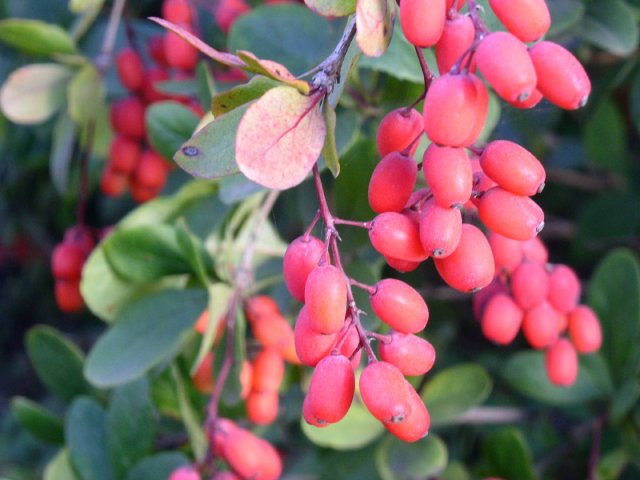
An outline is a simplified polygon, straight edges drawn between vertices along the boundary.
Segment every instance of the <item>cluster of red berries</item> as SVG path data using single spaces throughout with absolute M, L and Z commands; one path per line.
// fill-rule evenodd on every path
M 221 31 L 228 33 L 237 19 L 241 16 L 251 11 L 252 7 L 250 3 L 245 0 L 221 0 L 215 5 L 214 17 Z M 264 4 L 269 5 L 284 3 L 289 3 L 295 0 L 264 0 Z
M 219 471 L 210 476 L 211 480 L 276 480 L 280 477 L 282 470 L 282 461 L 278 452 L 269 442 L 258 437 L 248 430 L 242 428 L 229 419 L 220 418 L 215 421 L 210 437 L 211 448 L 216 457 L 223 459 L 232 471 Z M 168 480 L 201 480 L 201 475 L 194 466 L 183 466 L 173 471 Z
M 602 343 L 602 331 L 596 314 L 587 305 L 579 305 L 581 287 L 579 278 L 569 266 L 549 264 L 547 251 L 543 243 L 537 238 L 523 242 L 510 239 L 492 232 L 489 239 L 494 255 L 497 274 L 492 284 L 474 296 L 474 313 L 481 322 L 483 334 L 489 339 L 501 345 L 511 344 L 521 329 L 526 340 L 533 349 L 546 349 L 546 370 L 551 383 L 568 387 L 575 382 L 578 372 L 578 353 L 587 354 L 597 351 Z M 562 337 L 568 332 L 569 339 Z
M 129 187 L 132 197 L 138 202 L 144 202 L 156 197 L 160 193 L 166 182 L 171 165 L 150 146 L 147 138 L 145 122 L 145 110 L 151 103 L 167 100 L 177 100 L 187 105 L 199 116 L 205 114 L 198 103 L 188 96 L 166 94 L 157 88 L 157 84 L 171 79 L 180 80 L 191 77 L 198 61 L 198 51 L 175 33 L 168 31 L 162 36 L 152 38 L 148 44 L 148 52 L 155 65 L 147 69 L 141 55 L 134 48 L 125 48 L 117 55 L 116 64 L 120 81 L 132 94 L 111 104 L 111 123 L 115 136 L 111 145 L 109 155 L 101 180 L 101 189 L 107 196 L 121 196 Z M 164 0 L 161 13 L 168 20 L 192 32 L 196 13 L 187 0 Z
M 82 310 L 84 302 L 80 292 L 80 282 L 82 269 L 87 258 L 95 246 L 95 240 L 91 232 L 85 227 L 78 225 L 70 228 L 66 231 L 62 242 L 55 247 L 51 258 L 51 268 L 55 281 L 55 297 L 58 308 L 64 312 L 76 312 Z

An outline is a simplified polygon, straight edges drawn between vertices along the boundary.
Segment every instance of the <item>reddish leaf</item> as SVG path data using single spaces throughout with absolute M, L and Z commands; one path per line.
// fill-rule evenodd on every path
M 292 87 L 282 86 L 270 90 L 248 108 L 239 125 L 236 138 L 236 161 L 241 172 L 250 179 L 268 188 L 284 190 L 301 183 L 317 160 L 322 150 L 326 133 L 326 127 L 319 104 L 323 94 L 318 93 L 310 96 L 303 95 Z
M 395 2 L 392 0 L 358 0 L 356 8 L 356 27 L 357 25 L 356 38 L 357 44 L 365 55 L 373 57 L 378 57 L 385 53 L 391 40 L 395 16 Z

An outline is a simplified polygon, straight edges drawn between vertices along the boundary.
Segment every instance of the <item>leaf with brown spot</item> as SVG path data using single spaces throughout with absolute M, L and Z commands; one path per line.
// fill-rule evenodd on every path
M 358 45 L 364 54 L 371 57 L 378 57 L 385 53 L 391 41 L 396 13 L 395 1 L 391 0 L 358 0 L 356 7 L 356 40 Z
M 263 75 L 274 80 L 281 82 L 295 88 L 305 95 L 309 94 L 310 88 L 309 83 L 303 80 L 299 80 L 283 65 L 275 61 L 260 59 L 251 52 L 240 50 L 236 52 L 238 56 L 245 64 L 244 69 L 249 72 Z
M 322 150 L 326 133 L 326 127 L 319 104 L 323 93 L 305 96 L 292 87 L 282 86 L 270 90 L 248 108 L 239 124 L 236 139 L 236 162 L 241 172 L 251 180 L 268 188 L 283 190 L 297 185 L 303 181 L 317 160 Z

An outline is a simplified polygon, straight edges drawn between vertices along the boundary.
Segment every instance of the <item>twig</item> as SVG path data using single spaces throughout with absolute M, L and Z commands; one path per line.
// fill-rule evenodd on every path
M 316 87 L 321 89 L 327 94 L 331 92 L 335 86 L 340 80 L 340 73 L 344 59 L 356 32 L 356 26 L 355 17 L 352 17 L 348 23 L 339 42 L 333 52 L 322 62 L 309 73 L 317 71 L 312 80 L 312 84 Z
M 113 51 L 117 37 L 117 32 L 121 19 L 126 0 L 115 0 L 111 11 L 101 49 L 95 63 L 101 75 L 104 75 L 110 66 L 112 61 Z
M 593 431 L 592 444 L 590 452 L 588 468 L 588 480 L 597 480 L 597 469 L 601 454 L 601 446 L 602 434 L 606 419 L 606 415 L 603 415 L 594 420 L 593 427 Z

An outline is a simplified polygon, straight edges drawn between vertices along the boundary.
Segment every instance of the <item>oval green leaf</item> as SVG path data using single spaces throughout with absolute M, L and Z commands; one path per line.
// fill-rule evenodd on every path
M 431 478 L 442 472 L 446 467 L 448 460 L 448 452 L 445 443 L 436 435 L 432 434 L 413 443 L 406 443 L 392 436 L 388 437 L 379 447 L 376 452 L 375 459 L 376 466 L 380 475 L 383 480 L 413 480 L 419 478 Z
M 126 477 L 126 480 L 156 480 L 168 478 L 172 471 L 180 466 L 190 464 L 189 460 L 182 454 L 177 452 L 163 452 L 144 459 L 133 467 Z
M 487 473 L 493 476 L 509 479 L 534 480 L 536 476 L 534 469 L 531 452 L 522 433 L 518 429 L 512 428 L 505 428 L 488 436 L 483 443 L 483 458 L 487 459 L 488 463 L 488 469 Z
M 11 410 L 13 414 L 17 419 L 21 426 L 35 437 L 44 442 L 56 445 L 64 445 L 64 431 L 62 421 L 46 410 L 38 404 L 24 397 L 17 397 L 11 400 Z
M 639 37 L 639 29 L 636 19 L 636 15 L 632 8 L 622 0 L 594 0 L 586 3 L 586 12 L 577 31 L 582 38 L 596 46 L 616 55 L 625 56 L 629 55 L 637 48 Z
M 56 54 L 72 54 L 77 52 L 75 43 L 69 34 L 59 26 L 37 20 L 12 18 L 0 21 L 0 41 L 4 42 L 27 54 L 46 56 Z
M 152 104 L 145 110 L 147 132 L 149 140 L 153 147 L 167 160 L 171 160 L 185 141 L 191 137 L 198 123 L 198 118 L 189 108 L 184 105 L 174 101 L 166 101 Z

